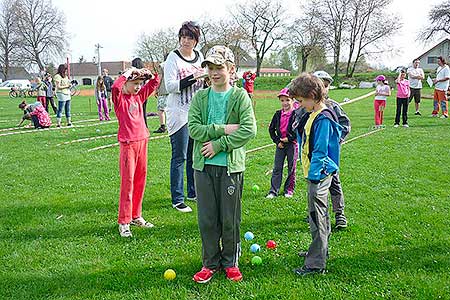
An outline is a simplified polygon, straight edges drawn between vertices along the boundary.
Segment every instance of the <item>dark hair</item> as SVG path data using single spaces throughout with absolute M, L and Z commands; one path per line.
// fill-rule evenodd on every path
M 187 21 L 182 24 L 182 26 L 179 31 L 178 36 L 180 42 L 181 38 L 181 37 L 186 36 L 191 38 L 195 40 L 197 45 L 198 44 L 200 36 L 200 27 L 198 23 L 191 21 Z
M 24 109 L 27 105 L 26 101 L 24 100 L 17 106 L 21 109 Z
M 326 91 L 322 80 L 316 76 L 308 73 L 301 73 L 298 77 L 291 81 L 289 88 L 289 94 L 293 97 L 299 96 L 305 98 L 310 98 L 316 101 L 316 102 L 320 102 L 324 100 Z
M 445 64 L 446 64 L 445 58 L 443 56 L 439 56 L 438 59 L 439 61 L 440 59 L 442 63 Z
M 145 68 L 144 63 L 141 58 L 134 58 L 131 63 L 132 67 L 134 67 L 140 69 Z
M 67 69 L 67 65 L 65 64 L 61 64 L 58 66 L 57 75 L 58 73 L 61 77 L 65 77 L 65 73 Z
M 417 58 L 413 60 L 413 62 L 414 64 L 417 60 L 420 64 L 420 60 L 421 59 Z

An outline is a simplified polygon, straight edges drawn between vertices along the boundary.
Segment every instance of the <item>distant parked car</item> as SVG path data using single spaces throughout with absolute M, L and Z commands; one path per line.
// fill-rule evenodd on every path
M 22 89 L 29 89 L 31 86 L 31 84 L 29 80 L 25 79 L 14 79 L 12 80 L 8 80 L 0 84 L 0 90 L 11 90 L 12 87 L 16 87 Z

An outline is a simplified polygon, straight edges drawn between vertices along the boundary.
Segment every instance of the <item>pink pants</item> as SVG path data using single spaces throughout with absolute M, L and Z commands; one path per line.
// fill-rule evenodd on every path
M 382 125 L 383 123 L 383 115 L 386 104 L 386 101 L 384 100 L 374 100 L 374 104 L 375 120 L 375 125 Z
M 98 113 L 99 119 L 100 121 L 105 120 L 110 120 L 109 113 L 108 105 L 107 103 L 107 99 L 105 98 L 103 98 L 97 101 L 98 109 Z M 103 119 L 102 111 L 102 107 L 103 108 L 104 116 L 105 116 Z
M 148 139 L 144 139 L 136 142 L 120 142 L 120 173 L 121 179 L 120 192 L 119 207 L 118 224 L 128 224 L 133 219 L 141 217 L 143 197 L 146 183 L 147 167 L 147 147 Z

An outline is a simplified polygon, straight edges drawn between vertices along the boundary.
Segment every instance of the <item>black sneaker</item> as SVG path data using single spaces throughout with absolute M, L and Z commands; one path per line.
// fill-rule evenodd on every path
M 152 132 L 155 133 L 165 133 L 167 131 L 166 126 L 162 125 L 156 130 Z
M 415 115 L 417 115 L 421 116 L 421 114 L 418 110 L 417 112 L 416 110 Z
M 308 251 L 300 251 L 298 254 L 298 256 L 302 257 L 306 257 L 308 253 Z
M 182 202 L 183 203 L 179 203 L 175 205 L 173 205 L 173 208 L 177 209 L 178 211 L 188 213 L 188 212 L 192 212 L 192 209 L 184 203 Z
M 337 229 L 342 229 L 347 228 L 347 221 L 345 215 L 342 213 L 338 214 L 336 214 L 335 218 L 336 222 L 335 227 Z
M 299 276 L 305 276 L 319 274 L 325 274 L 325 269 L 319 268 L 309 268 L 305 266 L 301 267 L 296 269 L 294 269 L 294 273 Z

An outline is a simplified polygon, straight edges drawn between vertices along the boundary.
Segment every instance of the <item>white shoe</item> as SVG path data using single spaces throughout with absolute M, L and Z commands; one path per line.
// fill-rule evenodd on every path
M 272 199 L 276 197 L 276 195 L 272 193 L 270 193 L 264 198 L 268 199 Z
M 130 224 L 138 227 L 149 228 L 155 227 L 154 226 L 152 223 L 145 221 L 145 219 L 141 217 L 135 219 L 133 219 Z
M 287 198 L 292 198 L 293 196 L 293 194 L 287 193 L 283 196 Z
M 444 119 L 449 117 L 445 115 L 443 115 L 439 118 Z
M 399 124 L 395 124 L 394 127 L 394 128 L 398 128 L 399 126 Z
M 403 127 L 405 128 L 409 128 L 409 125 L 408 124 L 404 124 Z
M 173 205 L 173 208 L 177 209 L 178 211 L 186 213 L 191 212 L 192 212 L 192 209 L 184 203 L 182 202 L 180 203 L 179 203 L 175 205 Z
M 132 237 L 132 234 L 130 228 L 130 224 L 119 224 L 119 232 L 121 237 Z

